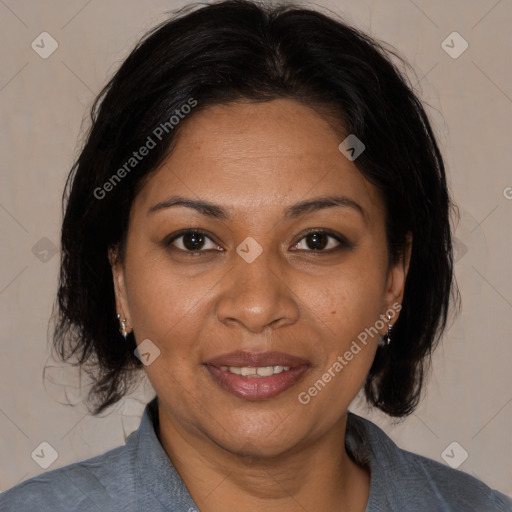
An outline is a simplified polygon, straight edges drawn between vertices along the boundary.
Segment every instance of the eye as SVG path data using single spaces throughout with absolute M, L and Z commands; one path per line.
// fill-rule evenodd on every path
M 187 230 L 174 235 L 170 239 L 165 242 L 165 246 L 174 246 L 176 249 L 187 252 L 205 252 L 208 250 L 219 250 L 219 245 L 212 240 L 207 234 L 199 230 Z
M 296 245 L 292 246 L 294 250 L 302 250 L 320 252 L 332 252 L 342 248 L 346 248 L 351 247 L 344 237 L 338 234 L 335 234 L 325 230 L 317 230 L 319 229 L 308 232 Z
M 202 253 L 214 250 L 223 250 L 208 234 L 201 230 L 196 229 L 182 231 L 171 236 L 164 240 L 164 246 L 170 246 L 179 251 L 191 253 Z M 316 229 L 310 231 L 292 247 L 292 250 L 304 250 L 307 252 L 321 252 L 330 253 L 340 249 L 352 247 L 342 235 L 323 230 Z

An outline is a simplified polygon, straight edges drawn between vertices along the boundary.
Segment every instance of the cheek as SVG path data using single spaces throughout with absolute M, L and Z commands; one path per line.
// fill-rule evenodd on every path
M 380 314 L 378 293 L 370 286 L 362 286 L 363 282 L 359 279 L 353 282 L 343 279 L 344 288 L 339 292 L 332 291 L 327 295 L 318 298 L 317 317 L 320 312 L 322 322 L 316 322 L 324 331 L 321 350 L 324 354 L 319 365 L 309 379 L 305 380 L 297 391 L 298 408 L 304 407 L 310 416 L 317 418 L 315 429 L 321 431 L 333 423 L 346 410 L 363 385 L 375 356 L 379 334 L 371 329 Z
M 311 305 L 330 328 L 340 342 L 346 343 L 357 337 L 359 333 L 374 325 L 383 311 L 384 288 L 383 283 L 385 283 L 384 272 L 377 262 L 366 264 L 360 260 L 340 270 L 332 275 L 323 293 L 318 293 L 314 299 L 315 303 Z
M 131 278 L 127 281 L 130 300 L 130 313 L 138 345 L 148 338 L 157 347 L 158 355 L 149 365 L 143 366 L 149 380 L 159 396 L 173 396 L 173 410 L 187 409 L 190 405 L 185 397 L 197 395 L 195 387 L 195 368 L 190 366 L 190 361 L 197 361 L 200 356 L 197 345 L 193 342 L 202 334 L 199 318 L 205 313 L 200 311 L 204 298 L 205 289 L 198 287 L 182 276 L 172 272 L 160 262 L 147 262 L 137 264 L 137 258 L 133 257 L 130 266 L 127 260 L 127 274 Z
M 333 275 L 323 293 L 309 294 L 309 306 L 320 321 L 315 323 L 324 330 L 322 349 L 325 355 L 319 368 L 301 390 L 307 392 L 312 398 L 313 407 L 325 408 L 332 399 L 342 408 L 349 403 L 363 384 L 375 355 L 379 334 L 375 328 L 376 323 L 382 313 L 383 280 L 379 266 L 375 263 L 369 265 L 359 262 Z M 339 413 L 338 407 L 333 407 L 333 415 Z
M 134 329 L 138 341 L 148 338 L 155 341 L 161 350 L 169 350 L 174 347 L 178 348 L 187 343 L 187 336 L 182 336 L 185 330 L 191 334 L 197 324 L 198 310 L 201 306 L 201 300 L 208 288 L 206 283 L 202 286 L 198 286 L 198 281 L 189 279 L 172 270 L 161 260 L 152 261 L 143 258 L 134 251 L 131 259 L 127 261 L 127 284 L 130 312 Z M 180 343 L 169 343 L 179 338 Z

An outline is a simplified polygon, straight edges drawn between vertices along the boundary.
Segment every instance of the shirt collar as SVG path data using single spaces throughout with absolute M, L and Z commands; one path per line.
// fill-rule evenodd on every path
M 400 496 L 404 495 L 399 486 L 399 469 L 407 466 L 401 451 L 398 447 L 385 432 L 372 422 L 353 413 L 348 412 L 345 443 L 348 452 L 358 464 L 368 466 L 371 474 L 370 481 L 370 490 L 367 505 L 365 512 L 396 509 L 396 502 L 390 503 L 389 496 Z
M 159 424 L 158 409 L 158 396 L 147 404 L 143 414 L 138 432 L 137 461 L 137 477 L 167 509 L 170 505 L 177 510 L 198 510 L 187 489 L 160 443 L 156 433 Z

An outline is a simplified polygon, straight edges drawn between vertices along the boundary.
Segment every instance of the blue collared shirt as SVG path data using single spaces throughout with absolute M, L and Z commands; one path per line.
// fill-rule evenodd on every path
M 158 424 L 158 404 L 156 396 L 145 408 L 139 428 L 128 436 L 125 445 L 111 450 L 101 455 L 38 475 L 0 494 L 0 511 L 5 512 L 117 512 L 199 512 L 199 508 L 194 502 L 159 441 L 155 429 Z M 512 512 L 512 499 L 490 488 L 476 478 L 432 460 L 400 449 L 381 429 L 369 421 L 349 412 L 347 423 L 346 447 L 358 463 L 369 465 L 371 473 L 370 492 L 366 512 L 397 512 L 402 511 L 425 512 Z

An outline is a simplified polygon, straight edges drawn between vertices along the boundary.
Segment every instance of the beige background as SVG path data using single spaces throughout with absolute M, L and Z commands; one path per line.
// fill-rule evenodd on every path
M 165 12 L 185 4 L 172 1 L 0 0 L 0 106 L 3 123 L 0 139 L 1 169 L 0 210 L 1 245 L 0 294 L 1 355 L 0 378 L 0 491 L 45 471 L 35 463 L 30 454 L 45 440 L 57 451 L 58 457 L 48 470 L 97 455 L 124 443 L 124 436 L 137 427 L 146 400 L 154 396 L 148 383 L 103 419 L 89 416 L 79 400 L 76 371 L 50 362 L 47 340 L 48 321 L 55 294 L 59 257 L 51 252 L 51 244 L 59 245 L 60 199 L 64 181 L 77 151 L 81 121 L 96 94 L 143 33 L 165 17 Z M 462 213 L 456 236 L 457 255 L 456 272 L 463 299 L 463 309 L 434 357 L 434 368 L 424 400 L 416 413 L 398 425 L 357 405 L 354 409 L 378 422 L 402 447 L 443 462 L 442 453 L 451 442 L 456 441 L 470 454 L 459 468 L 512 496 L 512 383 L 510 365 L 512 350 L 512 280 L 510 271 L 512 207 L 511 139 L 512 97 L 512 72 L 510 67 L 512 4 L 509 0 L 349 0 L 342 1 L 324 0 L 321 4 L 344 16 L 348 21 L 395 46 L 415 68 L 422 92 L 444 153 L 452 189 Z M 42 31 L 50 33 L 60 46 L 48 59 L 42 59 L 30 46 Z M 470 44 L 463 54 L 454 59 L 443 50 L 441 43 L 455 30 Z M 43 383 L 42 368 L 54 364 Z M 75 408 L 60 405 L 68 400 L 79 403 Z M 462 450 L 456 447 L 453 458 L 458 459 Z

